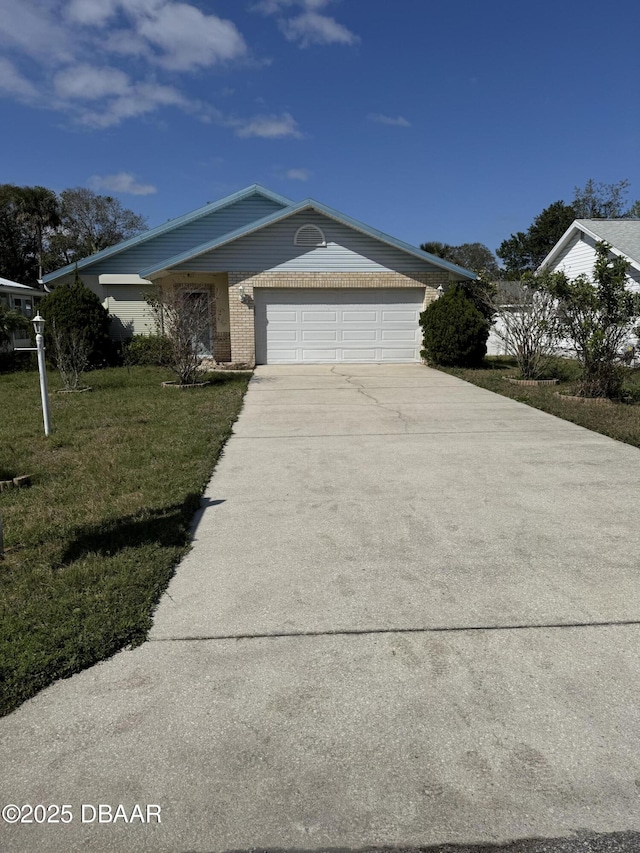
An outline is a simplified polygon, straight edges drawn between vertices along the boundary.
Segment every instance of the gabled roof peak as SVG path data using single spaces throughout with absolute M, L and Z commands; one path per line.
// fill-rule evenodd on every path
M 291 200 L 258 184 L 253 184 L 245 188 L 216 201 L 210 202 L 186 214 L 173 218 L 162 224 L 80 260 L 43 276 L 43 281 L 46 283 L 73 272 L 76 267 L 80 270 L 87 266 L 119 253 L 129 248 L 159 236 L 178 227 L 194 221 L 215 211 L 223 209 L 233 204 L 255 195 L 259 195 L 272 201 L 286 209 L 295 203 Z

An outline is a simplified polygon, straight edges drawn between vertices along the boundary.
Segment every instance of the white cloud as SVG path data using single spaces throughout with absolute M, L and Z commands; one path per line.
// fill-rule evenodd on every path
M 244 56 L 247 52 L 245 41 L 235 25 L 230 20 L 224 20 L 213 15 L 205 15 L 197 7 L 184 3 L 167 3 L 152 16 L 141 19 L 137 26 L 137 33 L 162 51 L 156 60 L 165 67 L 174 70 L 188 70 L 201 66 L 205 67 Z
M 253 6 L 254 10 L 259 11 L 266 15 L 277 15 L 280 29 L 289 41 L 298 42 L 302 48 L 308 47 L 313 44 L 335 44 L 352 45 L 360 41 L 358 36 L 333 18 L 319 12 L 329 4 L 332 0 L 262 0 Z M 300 14 L 285 18 L 285 10 L 292 10 L 297 7 L 302 10 Z
M 189 101 L 178 90 L 173 87 L 156 84 L 137 84 L 129 93 L 108 101 L 104 108 L 99 110 L 82 112 L 79 119 L 80 123 L 91 128 L 104 128 L 118 125 L 126 119 L 139 117 L 155 111 L 161 107 L 171 106 L 180 108 L 187 112 L 197 112 L 198 106 L 196 102 Z
M 157 188 L 151 184 L 144 184 L 137 182 L 132 174 L 127 172 L 121 172 L 116 174 L 103 176 L 95 175 L 90 178 L 87 183 L 90 188 L 97 192 L 105 190 L 116 193 L 139 195 L 149 195 L 157 192 Z
M 118 5 L 118 0 L 71 0 L 65 10 L 65 16 L 69 21 L 83 25 L 92 26 L 102 26 L 116 13 Z
M 366 117 L 371 121 L 389 126 L 404 127 L 410 127 L 411 125 L 407 119 L 401 116 L 393 117 L 377 113 L 371 113 Z
M 56 74 L 53 81 L 55 91 L 58 96 L 65 99 L 92 100 L 100 99 L 107 96 L 119 95 L 121 96 L 131 91 L 131 86 L 128 76 L 121 70 L 110 67 L 103 68 L 84 64 L 75 65 Z
M 179 81 L 182 72 L 190 72 L 232 61 L 246 61 L 250 52 L 242 35 L 233 22 L 204 11 L 210 5 L 200 0 L 27 0 L 0 0 L 0 94 L 70 116 L 76 125 L 94 129 L 109 128 L 174 107 L 205 122 L 232 129 L 238 136 L 271 139 L 303 136 L 290 113 L 270 114 L 263 108 L 260 114 L 245 119 L 226 115 L 211 104 L 191 98 Z M 310 9 L 323 7 L 330 0 L 302 0 Z
M 0 0 L 0 43 L 20 51 L 45 65 L 67 61 L 73 54 L 73 45 L 66 28 L 60 23 L 56 8 L 45 0 Z
M 227 123 L 236 127 L 236 135 L 242 138 L 257 137 L 273 139 L 291 136 L 300 139 L 302 135 L 294 118 L 288 113 L 284 113 L 280 116 L 272 115 L 259 115 L 247 120 L 232 120 Z
M 280 13 L 285 8 L 295 6 L 301 6 L 306 9 L 313 11 L 324 8 L 335 0 L 260 0 L 251 8 L 264 14 L 269 15 Z
M 312 174 L 310 170 L 303 168 L 293 168 L 285 171 L 285 177 L 291 180 L 307 181 Z
M 341 44 L 350 45 L 359 41 L 359 37 L 329 16 L 322 15 L 308 10 L 301 15 L 281 22 L 281 28 L 286 38 L 290 41 L 298 41 L 303 48 L 315 44 Z
M 0 57 L 0 90 L 6 94 L 15 96 L 21 99 L 30 99 L 37 98 L 38 92 L 35 86 L 21 74 L 9 60 Z

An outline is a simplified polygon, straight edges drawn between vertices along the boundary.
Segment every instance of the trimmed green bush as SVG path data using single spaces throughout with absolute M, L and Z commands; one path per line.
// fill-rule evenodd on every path
M 170 363 L 172 355 L 171 343 L 165 336 L 157 334 L 150 335 L 135 335 L 123 345 L 123 357 L 125 365 L 164 365 Z
M 81 346 L 85 351 L 88 366 L 93 368 L 107 365 L 111 361 L 113 349 L 109 336 L 109 327 L 110 319 L 107 311 L 102 305 L 98 297 L 82 283 L 78 275 L 73 284 L 60 285 L 40 303 L 40 312 L 47 322 L 45 326 L 45 345 L 50 355 L 56 353 L 55 334 L 64 343 L 71 340 L 77 348 Z
M 486 344 L 489 334 L 489 322 L 475 306 L 462 287 L 456 285 L 428 306 L 420 315 L 420 322 L 423 332 L 424 349 L 422 355 L 431 363 L 444 366 L 461 366 L 468 367 L 480 365 L 486 353 Z

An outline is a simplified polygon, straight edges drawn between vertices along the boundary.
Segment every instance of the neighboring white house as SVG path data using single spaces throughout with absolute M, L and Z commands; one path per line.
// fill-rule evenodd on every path
M 605 240 L 611 247 L 611 255 L 623 257 L 630 265 L 627 276 L 628 288 L 640 293 L 640 219 L 577 219 L 565 232 L 539 266 L 538 271 L 564 272 L 569 278 L 574 279 L 583 274 L 592 279 L 596 257 L 596 244 Z M 506 354 L 505 342 L 495 333 L 498 322 L 492 328 L 488 343 L 488 354 L 494 355 Z M 564 341 L 559 343 L 559 351 L 564 353 L 571 352 L 568 342 Z M 509 287 L 519 286 L 519 282 L 498 282 L 499 287 L 505 285 L 507 294 Z M 636 344 L 635 337 L 630 339 L 630 343 Z
M 596 242 L 606 241 L 611 247 L 611 254 L 625 258 L 630 264 L 628 275 L 628 283 L 631 290 L 640 291 L 640 219 L 580 219 L 574 221 L 540 265 L 539 270 L 564 271 L 571 280 L 583 274 L 592 277 L 596 254 Z
M 452 281 L 475 280 L 476 274 L 388 235 L 310 198 L 297 203 L 256 185 L 169 222 L 78 262 L 77 270 L 85 284 L 97 294 L 112 317 L 111 334 L 117 340 L 154 331 L 154 321 L 144 297 L 156 288 L 177 287 L 202 296 L 209 304 L 210 327 L 202 346 L 220 363 L 419 362 L 422 343 L 418 316 L 425 306 L 438 296 L 438 287 Z M 48 288 L 73 280 L 77 265 L 73 264 L 42 277 Z
M 5 279 L 0 277 L 0 302 L 6 307 L 21 313 L 30 320 L 35 316 L 34 307 L 36 298 L 42 296 L 41 292 L 35 288 Z M 12 333 L 12 341 L 5 349 L 11 350 L 15 347 L 27 347 L 32 345 L 29 335 L 29 329 L 25 328 L 24 332 L 19 331 Z

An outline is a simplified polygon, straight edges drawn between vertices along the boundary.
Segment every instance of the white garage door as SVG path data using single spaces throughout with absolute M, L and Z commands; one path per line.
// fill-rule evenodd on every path
M 418 322 L 424 295 L 424 288 L 392 289 L 258 289 L 254 290 L 256 335 L 256 359 L 258 364 L 338 362 L 414 362 L 420 360 L 421 338 Z

